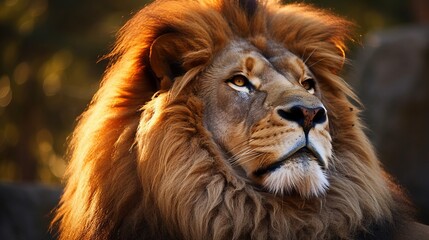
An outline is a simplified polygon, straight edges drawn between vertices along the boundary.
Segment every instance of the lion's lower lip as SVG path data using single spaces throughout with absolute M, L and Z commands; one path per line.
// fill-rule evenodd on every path
M 306 147 L 302 147 L 304 148 L 299 149 L 296 151 L 289 154 L 283 158 L 267 166 L 260 168 L 252 173 L 257 177 L 259 177 L 266 174 L 267 173 L 272 172 L 276 170 L 286 163 L 288 161 L 294 158 L 293 157 L 293 156 L 300 155 L 311 155 L 315 157 L 313 158 L 317 161 L 321 168 L 325 169 L 325 164 L 323 160 L 317 155 L 309 149 Z

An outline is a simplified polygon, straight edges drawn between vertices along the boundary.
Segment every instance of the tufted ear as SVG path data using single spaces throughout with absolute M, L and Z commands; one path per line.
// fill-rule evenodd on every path
M 186 53 L 190 48 L 189 44 L 184 38 L 177 34 L 173 33 L 168 33 L 162 35 L 155 39 L 151 46 L 150 51 L 150 57 L 149 55 L 151 69 L 155 74 L 158 79 L 157 86 L 158 84 L 158 90 L 168 90 L 172 85 L 175 79 L 176 78 L 183 75 L 186 71 L 183 65 L 183 58 Z

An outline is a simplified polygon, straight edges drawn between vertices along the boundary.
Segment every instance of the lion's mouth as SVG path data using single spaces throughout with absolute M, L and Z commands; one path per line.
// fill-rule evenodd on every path
M 305 163 L 309 161 L 316 161 L 322 169 L 325 169 L 326 167 L 325 161 L 322 158 L 318 152 L 310 150 L 308 147 L 303 147 L 299 149 L 290 153 L 271 164 L 268 165 L 260 168 L 253 172 L 253 176 L 259 177 L 271 172 L 275 171 L 281 167 L 286 163 L 292 161 L 299 161 L 303 163 Z

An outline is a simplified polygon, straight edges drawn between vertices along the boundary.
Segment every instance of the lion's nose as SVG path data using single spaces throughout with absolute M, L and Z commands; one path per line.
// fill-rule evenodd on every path
M 327 121 L 326 111 L 323 107 L 319 107 L 311 108 L 299 105 L 290 107 L 289 109 L 279 109 L 277 112 L 282 118 L 290 121 L 297 122 L 303 129 L 306 134 L 317 124 L 321 124 Z

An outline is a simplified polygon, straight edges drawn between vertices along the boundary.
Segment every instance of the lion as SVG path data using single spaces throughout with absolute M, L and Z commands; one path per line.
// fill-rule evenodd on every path
M 401 190 L 381 167 L 359 119 L 358 99 L 339 74 L 345 62 L 346 42 L 352 39 L 351 23 L 331 13 L 303 4 L 282 5 L 274 1 L 254 0 L 159 0 L 143 8 L 121 29 L 116 46 L 109 56 L 112 62 L 97 93 L 80 119 L 71 139 L 68 155 L 70 161 L 66 175 L 67 182 L 53 225 L 58 227 L 59 239 L 391 239 L 406 236 L 410 239 L 424 236 L 424 227 L 412 220 L 408 202 Z

